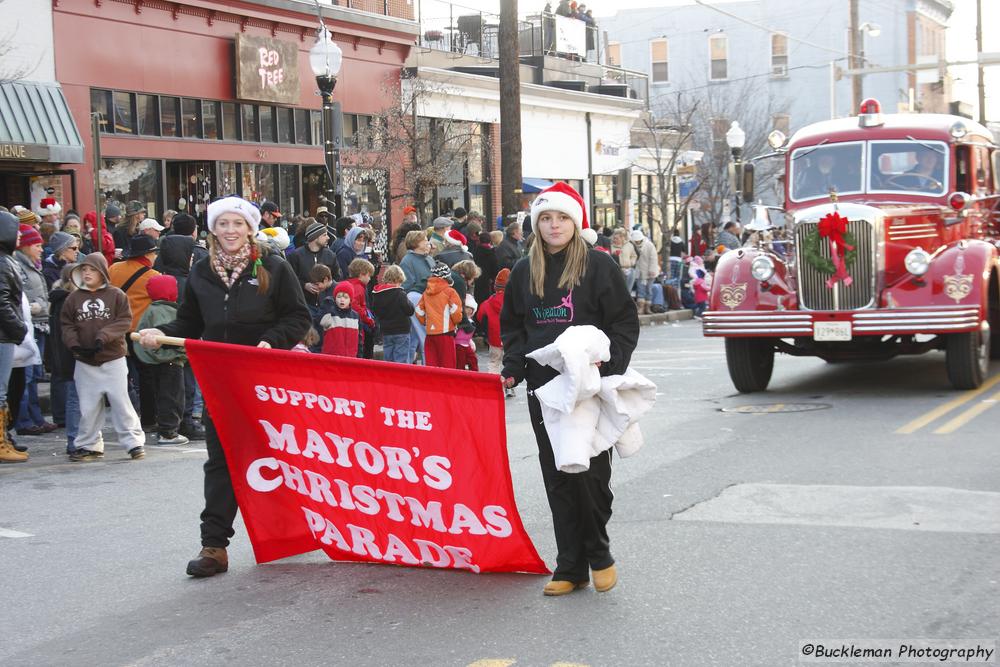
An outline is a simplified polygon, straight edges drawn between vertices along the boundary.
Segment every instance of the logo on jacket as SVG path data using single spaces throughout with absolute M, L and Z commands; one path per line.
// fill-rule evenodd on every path
M 557 306 L 551 307 L 542 306 L 532 308 L 532 312 L 536 320 L 537 324 L 555 324 L 572 323 L 574 319 L 574 314 L 575 310 L 572 298 L 573 294 L 572 288 Z
M 86 299 L 81 305 L 78 311 L 77 321 L 85 321 L 101 319 L 111 319 L 111 312 L 102 299 L 98 298 Z

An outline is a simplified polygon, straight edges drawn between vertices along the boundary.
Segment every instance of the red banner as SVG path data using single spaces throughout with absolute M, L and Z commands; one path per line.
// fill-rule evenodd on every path
M 548 572 L 524 529 L 515 504 L 507 455 L 503 392 L 497 376 L 356 359 L 254 348 L 189 340 L 186 350 L 226 455 L 235 492 L 258 563 L 321 549 L 332 559 L 471 570 L 475 572 Z

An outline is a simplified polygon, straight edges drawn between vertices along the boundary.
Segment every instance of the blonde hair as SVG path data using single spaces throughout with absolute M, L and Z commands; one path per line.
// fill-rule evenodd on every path
M 402 284 L 406 279 L 405 274 L 402 268 L 396 265 L 391 265 L 385 268 L 383 275 L 383 283 Z
M 321 339 L 318 333 L 314 327 L 310 326 L 303 339 L 301 342 L 308 347 L 312 347 L 318 344 Z
M 473 260 L 463 260 L 456 263 L 451 267 L 453 271 L 458 273 L 468 282 L 474 281 L 482 275 L 482 270 L 477 266 Z
M 374 267 L 372 263 L 362 258 L 353 259 L 348 266 L 349 277 L 352 278 L 358 277 L 364 274 L 374 275 Z
M 258 294 L 262 295 L 267 292 L 270 284 L 270 275 L 262 263 L 256 268 L 256 278 L 258 282 Z M 258 258 L 262 260 L 263 256 L 261 248 L 252 233 L 248 235 L 248 240 L 251 247 L 251 256 L 250 261 L 252 265 Z M 208 236 L 208 246 L 210 262 L 214 262 L 220 250 L 216 236 L 210 233 Z
M 501 244 L 504 238 L 504 235 L 502 231 L 498 230 L 494 230 L 489 232 L 491 243 L 495 246 Z
M 580 229 L 573 225 L 573 235 L 565 249 L 566 261 L 557 287 L 568 290 L 578 285 L 586 271 L 587 267 L 589 250 L 585 243 L 580 235 Z M 540 298 L 544 298 L 545 282 L 546 278 L 545 255 L 547 251 L 546 244 L 540 236 L 536 236 L 528 251 L 529 266 L 531 279 L 531 292 Z
M 427 240 L 427 234 L 422 230 L 415 230 L 407 233 L 404 239 L 405 246 L 409 250 L 414 250 L 422 243 L 420 242 Z

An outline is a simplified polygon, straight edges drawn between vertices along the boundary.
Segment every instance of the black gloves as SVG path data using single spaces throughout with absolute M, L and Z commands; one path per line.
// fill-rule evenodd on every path
M 103 349 L 103 341 L 99 339 L 96 339 L 94 347 L 95 353 L 100 353 Z
M 93 359 L 102 346 L 99 340 L 96 344 L 100 347 L 92 347 L 74 346 L 70 349 L 75 358 L 83 360 Z

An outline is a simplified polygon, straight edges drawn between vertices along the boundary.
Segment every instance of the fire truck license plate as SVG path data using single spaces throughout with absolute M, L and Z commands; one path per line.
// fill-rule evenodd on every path
M 852 331 L 850 322 L 814 322 L 814 340 L 819 341 L 848 341 L 852 340 Z

